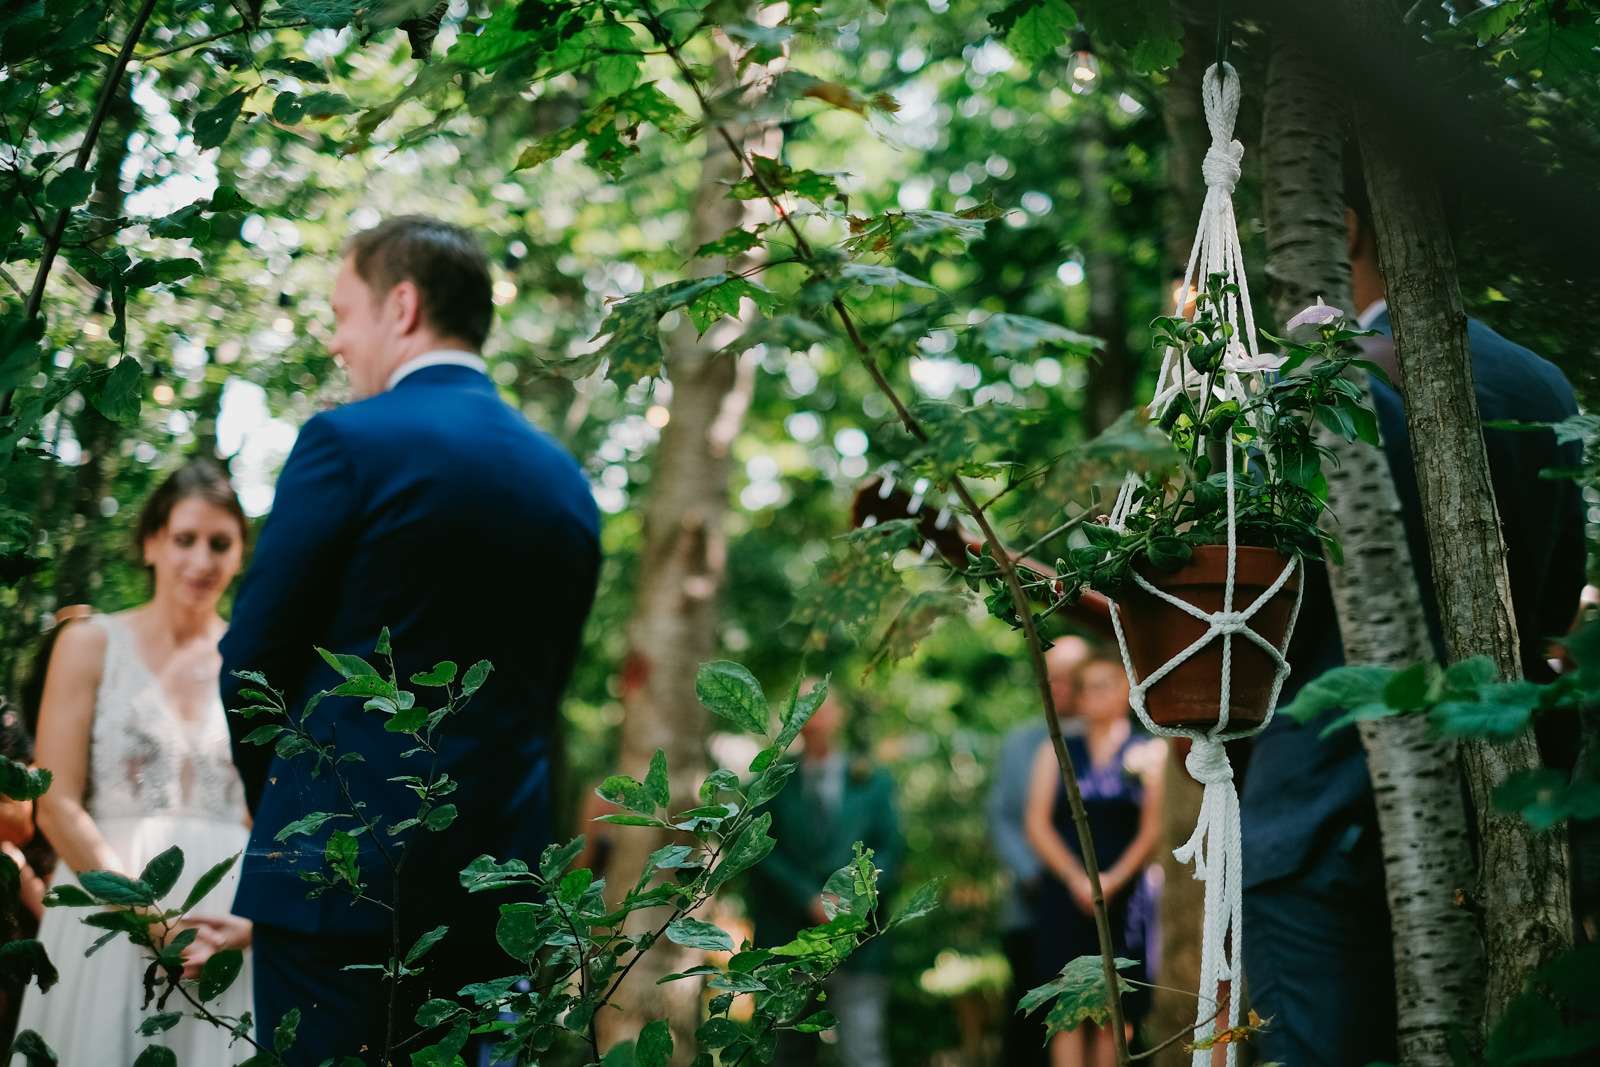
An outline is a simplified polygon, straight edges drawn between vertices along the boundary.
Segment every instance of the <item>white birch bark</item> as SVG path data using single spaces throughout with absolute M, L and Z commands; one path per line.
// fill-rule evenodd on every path
M 1407 1067 L 1447 1067 L 1451 1062 L 1447 1043 L 1452 1025 L 1471 1029 L 1481 1010 L 1482 946 L 1473 916 L 1453 902 L 1455 891 L 1471 884 L 1472 862 L 1454 743 L 1430 738 L 1424 718 L 1399 717 L 1359 724 L 1377 804 L 1394 947 L 1400 1058 Z M 1320 298 L 1355 315 L 1345 244 L 1340 159 L 1344 118 L 1341 93 L 1312 52 L 1279 34 L 1271 52 L 1263 132 L 1265 213 L 1267 226 L 1269 293 L 1279 323 Z M 1384 451 L 1361 442 L 1347 443 L 1319 426 L 1319 443 L 1333 450 L 1337 461 L 1326 468 L 1330 506 L 1323 525 L 1342 541 L 1345 565 L 1328 569 L 1347 662 L 1404 667 L 1433 656 L 1393 481 Z

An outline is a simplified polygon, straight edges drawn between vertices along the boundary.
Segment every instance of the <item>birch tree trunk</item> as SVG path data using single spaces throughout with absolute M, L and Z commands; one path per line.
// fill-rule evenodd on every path
M 1377 804 L 1394 950 L 1400 1061 L 1410 1067 L 1449 1067 L 1449 1033 L 1454 1025 L 1471 1032 L 1481 1013 L 1482 944 L 1472 914 L 1454 904 L 1454 891 L 1471 884 L 1472 862 L 1454 743 L 1429 737 L 1426 719 L 1408 715 L 1359 724 Z M 1311 49 L 1280 32 L 1271 49 L 1263 123 L 1264 191 L 1270 301 L 1279 324 L 1318 299 L 1354 313 L 1343 212 L 1341 143 L 1345 122 L 1342 93 Z M 1333 449 L 1335 462 L 1326 468 L 1330 505 L 1322 524 L 1343 542 L 1344 564 L 1328 570 L 1347 663 L 1406 667 L 1433 655 L 1386 452 L 1361 441 L 1347 442 L 1319 426 L 1318 444 Z M 1367 389 L 1365 373 L 1356 382 Z
M 697 788 L 707 772 L 705 742 L 710 729 L 708 714 L 696 697 L 694 681 L 698 665 L 716 656 L 726 552 L 723 524 L 729 495 L 730 448 L 741 427 L 754 383 L 754 360 L 715 354 L 743 328 L 736 323 L 719 324 L 698 340 L 687 316 L 667 337 L 666 371 L 672 386 L 669 421 L 661 433 L 644 522 L 636 604 L 627 629 L 629 648 L 623 671 L 620 772 L 642 780 L 657 749 L 666 754 L 674 812 L 696 806 Z M 674 1037 L 674 1063 L 687 1064 L 693 1056 L 699 1017 L 699 982 L 686 980 L 657 986 L 658 978 L 696 966 L 698 953 L 663 941 L 649 951 L 621 986 L 613 1003 L 622 1011 L 605 1010 L 600 1017 L 602 1048 L 633 1037 L 651 1020 L 668 1018 Z M 743 219 L 744 203 L 727 197 L 728 187 L 740 177 L 739 163 L 720 140 L 711 138 L 694 199 L 689 251 L 720 236 Z M 615 897 L 635 883 L 651 852 L 669 842 L 668 833 L 630 826 L 615 835 L 605 874 Z M 631 915 L 627 932 L 636 936 L 661 925 L 659 908 Z M 699 277 L 725 269 L 721 259 L 695 261 L 691 272 Z
M 1395 344 L 1447 653 L 1452 662 L 1481 654 L 1493 659 L 1502 680 L 1521 677 L 1519 642 L 1511 606 L 1505 555 L 1476 402 L 1466 327 L 1452 245 L 1437 189 L 1419 173 L 1407 150 L 1406 135 L 1382 102 L 1358 96 L 1356 116 Z M 1572 932 L 1564 829 L 1535 835 L 1518 815 L 1494 812 L 1492 792 L 1512 772 L 1541 765 L 1532 733 L 1506 746 L 1471 740 L 1462 745 L 1462 764 L 1475 809 L 1479 844 L 1477 898 L 1484 912 L 1487 971 L 1483 1025 L 1487 1032 L 1534 972 L 1571 944 Z M 1394 11 L 1382 0 L 1349 0 L 1349 10 L 1360 38 L 1403 55 Z

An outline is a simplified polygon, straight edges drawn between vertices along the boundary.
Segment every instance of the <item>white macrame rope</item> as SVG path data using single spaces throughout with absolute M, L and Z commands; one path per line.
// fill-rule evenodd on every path
M 1155 736 L 1191 738 L 1187 770 L 1204 788 L 1200 814 L 1191 838 L 1173 854 L 1181 862 L 1194 862 L 1196 878 L 1206 881 L 1199 1003 L 1194 1030 L 1197 1041 L 1214 1032 L 1221 982 L 1231 983 L 1225 1026 L 1238 1026 L 1242 920 L 1242 865 L 1238 799 L 1224 742 L 1256 733 L 1270 722 L 1289 667 L 1285 654 L 1300 610 L 1304 582 L 1299 583 L 1282 648 L 1253 631 L 1249 623 L 1299 570 L 1299 560 L 1292 557 L 1272 584 L 1243 610 L 1235 610 L 1237 555 L 1234 446 L 1231 440 L 1225 448 L 1227 519 L 1227 568 L 1222 609 L 1209 614 L 1153 585 L 1137 572 L 1130 576 L 1141 589 L 1207 624 L 1205 633 L 1142 680 L 1136 680 L 1119 609 L 1112 610 L 1112 622 L 1130 685 L 1130 703 L 1140 720 Z M 1247 365 L 1260 356 L 1231 196 L 1241 173 L 1243 146 L 1231 138 L 1240 102 L 1239 80 L 1231 64 L 1210 66 L 1202 82 L 1204 112 L 1213 139 L 1201 165 L 1207 192 L 1174 314 L 1182 319 L 1191 294 L 1203 292 L 1210 275 L 1221 274 L 1239 290 L 1225 295 L 1217 314 L 1234 329 L 1224 349 L 1222 371 L 1210 397 L 1219 403 L 1234 400 L 1246 411 L 1255 394 L 1239 369 L 1241 353 Z M 1149 717 L 1145 698 L 1150 688 L 1215 639 L 1223 643 L 1218 724 L 1205 731 L 1157 726 Z M 1252 642 L 1267 653 L 1276 668 L 1264 721 L 1258 726 L 1229 730 L 1232 660 L 1236 635 Z M 1156 418 L 1185 391 L 1203 400 L 1206 376 L 1191 369 L 1181 350 L 1170 346 L 1164 353 L 1150 410 Z M 1108 520 L 1112 530 L 1124 531 L 1141 481 L 1130 473 L 1120 489 Z M 1210 1067 L 1211 1051 L 1196 1048 L 1192 1067 Z M 1226 1067 L 1236 1067 L 1236 1043 L 1226 1044 Z

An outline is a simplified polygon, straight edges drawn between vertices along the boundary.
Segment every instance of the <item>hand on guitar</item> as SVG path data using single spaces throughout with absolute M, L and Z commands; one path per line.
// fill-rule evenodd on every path
M 861 485 L 852 501 L 851 522 L 853 528 L 869 527 L 882 522 L 911 518 L 917 520 L 917 529 L 931 549 L 937 551 L 956 568 L 964 571 L 969 566 L 968 547 L 977 553 L 983 545 L 982 539 L 971 535 L 963 529 L 955 515 L 947 508 L 935 512 L 925 506 L 926 501 L 920 493 L 914 495 L 890 480 L 875 476 Z M 1078 624 L 1091 629 L 1103 638 L 1114 639 L 1109 601 L 1101 594 L 1086 589 L 1075 604 L 1060 610 Z M 1015 563 L 1047 576 L 1055 572 L 1053 567 L 1013 553 L 1011 557 Z

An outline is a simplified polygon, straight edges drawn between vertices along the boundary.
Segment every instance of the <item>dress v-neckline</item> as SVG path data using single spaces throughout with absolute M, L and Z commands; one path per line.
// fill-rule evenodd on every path
M 111 614 L 106 614 L 102 617 L 109 620 L 119 627 L 127 641 L 130 657 L 150 682 L 159 696 L 158 702 L 167 718 L 177 727 L 185 743 L 191 746 L 196 739 L 194 735 L 199 733 L 210 719 L 209 715 L 192 719 L 178 714 L 172 700 L 159 675 L 144 658 L 138 646 L 136 633 L 125 621 Z

